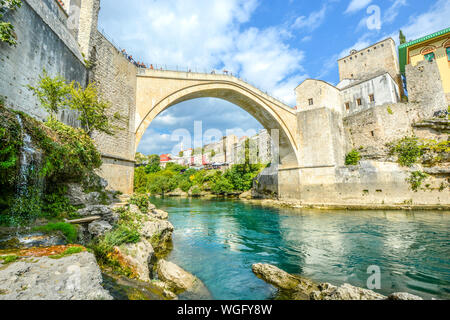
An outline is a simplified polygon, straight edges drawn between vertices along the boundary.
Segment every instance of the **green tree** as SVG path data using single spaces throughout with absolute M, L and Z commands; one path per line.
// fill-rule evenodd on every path
M 161 170 L 160 165 L 160 157 L 157 155 L 156 154 L 148 156 L 148 163 L 145 168 L 145 172 L 148 174 L 151 173 L 155 173 L 160 171 Z
M 185 152 L 181 151 L 179 153 L 179 157 L 183 157 L 184 153 Z
M 55 117 L 61 107 L 65 106 L 68 103 L 69 95 L 71 91 L 64 78 L 59 75 L 53 78 L 48 75 L 44 68 L 43 74 L 39 76 L 38 86 L 34 87 L 30 85 L 27 86 L 33 93 L 38 99 L 41 105 L 44 109 L 50 113 L 51 117 Z
M 70 108 L 79 112 L 79 116 L 78 120 L 80 120 L 83 127 L 87 134 L 90 135 L 96 130 L 110 135 L 114 135 L 115 130 L 119 128 L 112 125 L 108 112 L 110 108 L 110 103 L 100 99 L 96 84 L 91 81 L 85 89 L 78 83 L 72 82 L 70 89 L 71 98 L 69 101 L 69 106 Z M 120 115 L 116 114 L 113 117 L 118 120 L 120 119 Z
M 0 0 L 0 42 L 4 42 L 10 45 L 16 45 L 17 43 L 16 38 L 14 34 L 14 26 L 9 22 L 3 21 L 4 14 L 9 11 L 13 11 L 21 7 L 22 3 L 20 0 Z
M 403 44 L 407 42 L 406 39 L 405 35 L 403 33 L 401 29 L 399 32 L 399 38 L 400 44 Z

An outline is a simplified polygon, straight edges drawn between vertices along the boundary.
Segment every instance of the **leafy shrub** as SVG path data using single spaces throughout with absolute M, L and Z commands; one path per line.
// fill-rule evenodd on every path
M 59 231 L 64 235 L 66 239 L 69 243 L 73 243 L 77 241 L 78 235 L 77 230 L 75 226 L 71 224 L 62 222 L 57 222 L 59 223 L 48 223 L 48 224 L 44 226 L 34 227 L 33 230 L 48 233 Z
M 14 255 L 8 255 L 6 256 L 0 256 L 0 260 L 2 260 L 4 264 L 9 264 L 14 262 L 18 260 L 19 258 L 18 256 Z
M 409 182 L 413 191 L 417 192 L 422 184 L 422 183 L 428 176 L 427 174 L 421 171 L 413 171 L 410 176 L 407 180 L 407 182 Z
M 359 161 L 361 160 L 361 156 L 359 152 L 355 149 L 354 148 L 351 152 L 346 155 L 345 164 L 348 165 L 358 165 Z
M 211 190 L 214 194 L 226 194 L 231 193 L 235 190 L 233 190 L 233 185 L 228 181 L 230 180 L 226 179 L 223 175 L 221 175 L 215 179 L 212 187 Z
M 16 45 L 17 43 L 14 33 L 14 26 L 9 22 L 3 21 L 4 14 L 9 10 L 16 10 L 21 7 L 22 3 L 21 0 L 0 0 L 0 42 L 4 42 L 10 45 Z
M 130 198 L 129 203 L 138 206 L 141 212 L 146 213 L 148 210 L 148 206 L 149 208 L 150 201 L 147 195 L 141 194 L 135 194 Z
M 418 161 L 423 154 L 422 148 L 419 144 L 419 139 L 414 136 L 410 137 L 405 137 L 395 143 L 390 144 L 390 153 L 398 156 L 398 163 L 403 166 L 410 167 Z

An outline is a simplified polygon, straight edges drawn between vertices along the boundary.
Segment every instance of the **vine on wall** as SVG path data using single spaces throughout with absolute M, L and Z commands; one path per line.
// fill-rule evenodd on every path
M 4 42 L 10 45 L 17 45 L 17 40 L 14 31 L 14 26 L 9 22 L 4 20 L 4 16 L 7 12 L 16 10 L 22 6 L 22 0 L 0 0 L 0 42 Z

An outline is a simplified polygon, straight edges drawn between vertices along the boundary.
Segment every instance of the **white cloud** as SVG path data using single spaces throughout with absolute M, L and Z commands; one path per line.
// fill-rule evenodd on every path
M 393 22 L 398 15 L 402 6 L 406 6 L 407 5 L 407 1 L 405 0 L 390 0 L 394 2 L 393 3 L 385 12 L 383 16 L 383 23 L 389 23 Z
M 373 0 L 352 0 L 346 10 L 345 13 L 354 13 L 358 11 L 367 7 L 372 1 Z
M 408 24 L 401 28 L 408 40 L 413 40 L 421 37 L 441 30 L 449 27 L 450 7 L 450 1 L 446 0 L 439 0 L 429 8 L 431 9 L 424 13 L 417 16 L 410 17 Z
M 320 9 L 322 10 L 312 12 L 308 17 L 304 16 L 301 16 L 296 19 L 292 27 L 292 28 L 297 29 L 301 29 L 305 28 L 310 30 L 311 31 L 315 30 L 317 28 L 324 22 L 326 14 L 327 6 L 325 5 Z

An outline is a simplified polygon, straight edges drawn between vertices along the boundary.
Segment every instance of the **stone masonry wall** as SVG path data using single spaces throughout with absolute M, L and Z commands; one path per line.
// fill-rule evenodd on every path
M 394 40 L 389 38 L 371 46 L 338 60 L 340 80 L 347 79 L 363 79 L 368 77 L 381 71 L 387 71 L 396 82 L 401 90 L 403 88 L 400 76 L 399 66 L 396 47 Z
M 25 112 L 36 118 L 43 120 L 47 117 L 47 113 L 42 109 L 33 95 L 25 86 L 29 84 L 35 85 L 44 67 L 51 77 L 59 74 L 69 81 L 77 81 L 84 85 L 86 83 L 87 73 L 83 60 L 75 39 L 66 27 L 64 14 L 54 0 L 24 0 L 21 8 L 16 11 L 6 15 L 6 19 L 14 25 L 18 44 L 15 48 L 4 43 L 0 43 L 0 96 L 6 97 L 6 106 Z M 73 112 L 63 111 L 60 115 L 61 121 L 74 126 L 78 125 Z
M 408 95 L 409 101 L 422 104 L 428 108 L 438 109 L 443 107 L 441 106 L 447 106 L 447 101 L 442 84 L 440 72 L 437 63 L 433 60 L 432 62 L 426 60 L 419 62 L 416 66 L 408 65 L 406 67 L 406 74 Z
M 408 85 L 409 103 L 386 104 L 379 106 L 348 116 L 344 118 L 344 126 L 348 143 L 346 153 L 354 148 L 358 149 L 362 147 L 361 154 L 370 159 L 380 159 L 385 158 L 387 150 L 385 144 L 414 133 L 412 125 L 428 118 L 432 118 L 435 112 L 447 109 L 447 102 L 441 85 L 439 72 L 435 63 L 424 62 L 416 67 L 407 66 L 406 73 Z
M 104 165 L 102 166 L 100 174 L 109 182 L 109 187 L 130 194 L 133 190 L 133 180 L 135 149 L 135 124 L 136 102 L 136 67 L 132 64 L 98 31 L 96 34 L 91 60 L 95 64 L 89 75 L 90 81 L 96 82 L 100 94 L 103 99 L 111 102 L 110 119 L 114 119 L 115 114 L 120 115 L 120 120 L 113 120 L 113 124 L 121 129 L 114 136 L 110 136 L 96 132 L 93 137 L 103 156 Z

